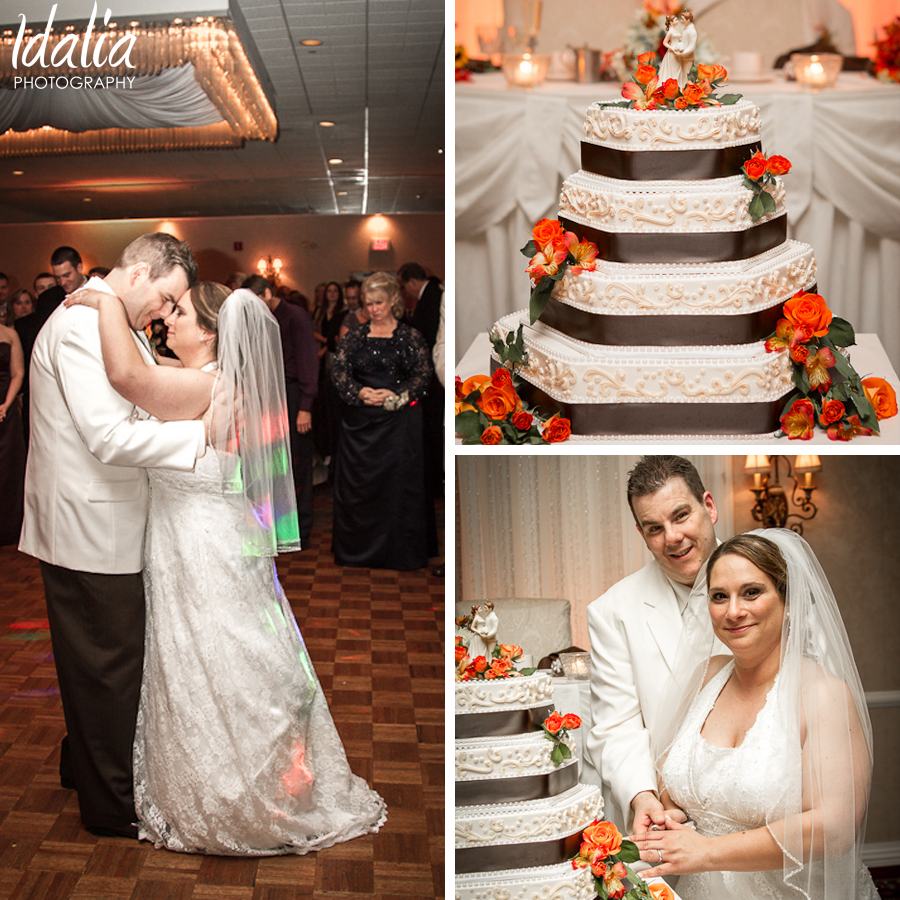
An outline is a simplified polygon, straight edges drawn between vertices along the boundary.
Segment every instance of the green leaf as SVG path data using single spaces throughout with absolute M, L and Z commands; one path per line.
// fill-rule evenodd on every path
M 835 364 L 832 368 L 848 379 L 852 379 L 858 377 L 856 372 L 849 360 L 841 353 L 835 349 L 833 353 Z
M 560 765 L 564 757 L 561 754 L 561 745 L 557 745 L 553 749 L 551 753 L 551 762 L 556 766 Z
M 571 758 L 571 751 L 567 745 L 563 743 L 557 744 L 557 748 L 560 752 L 560 761 Z
M 522 254 L 530 259 L 537 253 L 537 246 L 532 238 L 520 251 Z
M 465 438 L 474 438 L 479 439 L 484 429 L 486 420 L 478 411 L 467 410 L 459 413 L 455 417 L 455 431 Z
M 530 324 L 534 324 L 546 308 L 549 302 L 554 284 L 553 280 L 545 275 L 533 290 L 531 295 L 529 308 L 530 318 Z
M 755 191 L 757 187 L 757 184 L 747 176 L 745 175 L 743 179 L 742 186 L 746 189 L 753 191 Z
M 629 863 L 637 861 L 640 857 L 640 853 L 635 843 L 623 840 L 621 847 L 617 854 L 618 859 L 624 863 Z
M 763 208 L 766 213 L 774 212 L 777 205 L 773 196 L 766 191 L 762 191 L 759 195 Z
M 845 320 L 838 317 L 833 317 L 829 327 L 828 338 L 835 346 L 844 347 L 855 345 L 855 332 L 853 326 Z
M 802 395 L 807 396 L 811 393 L 811 388 L 805 367 L 801 364 L 793 364 L 795 384 L 802 394 Z
M 727 94 L 717 98 L 721 104 L 725 106 L 734 104 L 742 98 L 742 94 Z
M 757 193 L 750 202 L 748 206 L 748 212 L 752 221 L 756 221 L 764 215 L 764 211 L 763 202 L 759 193 Z

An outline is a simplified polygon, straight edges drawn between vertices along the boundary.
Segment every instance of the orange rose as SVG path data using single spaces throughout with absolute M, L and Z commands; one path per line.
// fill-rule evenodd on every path
M 783 175 L 788 173 L 792 168 L 790 161 L 781 156 L 775 155 L 768 158 L 767 169 L 772 175 Z
M 761 152 L 757 151 L 754 156 L 743 165 L 743 169 L 748 178 L 755 181 L 759 179 L 766 173 L 767 165 L 767 161 Z
M 522 431 L 526 431 L 531 427 L 533 420 L 533 415 L 522 409 L 514 412 L 511 418 L 512 424 L 518 429 Z
M 669 100 L 674 100 L 681 92 L 677 80 L 669 78 L 661 86 L 663 97 Z
M 635 81 L 642 86 L 646 86 L 657 75 L 656 70 L 652 65 L 639 65 L 634 75 Z
M 706 81 L 713 82 L 719 79 L 723 79 L 727 77 L 727 71 L 723 66 L 710 64 L 706 65 L 700 63 L 697 67 L 699 79 Z
M 502 432 L 498 426 L 492 425 L 484 429 L 481 436 L 481 442 L 485 445 L 497 445 L 501 443 L 503 437 Z
M 467 650 L 465 646 L 461 645 L 455 645 L 455 662 L 457 663 L 461 662 L 463 658 L 467 655 Z
M 682 92 L 683 95 L 689 104 L 695 104 L 699 103 L 703 96 L 703 91 L 700 86 L 694 83 L 687 83 Z
M 491 663 L 490 669 L 497 676 L 505 675 L 511 666 L 509 660 L 504 659 L 494 659 Z
M 651 51 L 639 55 L 637 58 L 638 65 L 646 65 L 650 64 L 655 57 L 655 52 Z
M 562 727 L 568 729 L 576 729 L 580 727 L 581 723 L 580 717 L 574 714 L 565 714 L 562 718 Z
M 465 411 L 472 410 L 476 408 L 469 403 L 462 402 L 464 398 L 474 391 L 483 389 L 484 386 L 490 384 L 491 378 L 485 375 L 477 375 L 469 378 L 461 383 L 457 377 L 455 409 L 455 414 Z
M 521 406 L 521 401 L 510 383 L 508 387 L 500 388 L 492 386 L 486 387 L 477 401 L 478 407 L 491 419 L 503 419 Z
M 820 337 L 827 334 L 832 320 L 832 314 L 821 295 L 800 291 L 788 300 L 783 307 L 784 316 L 796 327 L 807 325 L 811 328 L 813 336 Z
M 552 734 L 557 734 L 562 727 L 562 718 L 558 712 L 553 712 L 544 722 L 544 727 Z
M 781 416 L 780 422 L 782 430 L 789 439 L 809 440 L 813 437 L 815 409 L 810 399 L 803 398 L 795 401 L 787 413 Z
M 557 238 L 562 236 L 563 230 L 561 223 L 557 220 L 552 220 L 545 217 L 535 225 L 532 231 L 532 236 L 534 241 L 538 248 L 542 248 L 551 244 Z
M 844 406 L 841 401 L 834 399 L 824 401 L 822 411 L 819 417 L 819 423 L 824 427 L 841 420 L 846 412 Z
M 549 443 L 561 442 L 567 440 L 571 434 L 571 425 L 570 421 L 557 415 L 548 420 L 545 424 L 542 434 L 543 439 Z
M 898 407 L 895 392 L 889 383 L 882 378 L 870 377 L 862 380 L 862 385 L 866 395 L 873 407 L 879 420 L 889 418 L 898 414 Z
M 476 673 L 482 673 L 487 670 L 488 666 L 486 658 L 482 655 L 475 658 L 472 665 Z
M 491 377 L 491 384 L 496 388 L 512 387 L 512 377 L 509 370 L 504 365 L 494 371 Z
M 602 853 L 604 858 L 620 851 L 623 837 L 614 824 L 609 821 L 598 821 L 587 827 L 583 833 L 584 840 Z
M 683 96 L 675 99 L 674 105 L 676 109 L 686 109 L 688 105 L 688 101 Z
M 649 885 L 648 886 L 649 890 L 654 899 L 655 900 L 674 900 L 675 895 L 671 888 L 666 884 L 661 882 Z
M 523 652 L 522 648 L 516 645 L 500 644 L 499 649 L 502 656 L 509 659 L 516 659 L 521 656 Z

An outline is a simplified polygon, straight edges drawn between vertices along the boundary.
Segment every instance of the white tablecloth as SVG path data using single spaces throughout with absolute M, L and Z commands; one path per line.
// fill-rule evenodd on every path
M 812 94 L 779 78 L 756 84 L 733 83 L 729 89 L 743 94 L 761 107 L 764 152 L 786 156 L 794 165 L 786 180 L 789 235 L 812 245 L 818 261 L 818 288 L 836 314 L 850 321 L 857 330 L 878 334 L 895 368 L 900 370 L 900 87 L 879 82 L 859 73 L 844 73 L 835 89 Z M 530 290 L 521 248 L 528 242 L 532 225 L 544 216 L 556 217 L 560 182 L 579 168 L 585 108 L 596 99 L 617 99 L 621 85 L 548 82 L 531 92 L 507 89 L 502 74 L 485 74 L 456 87 L 456 325 L 457 359 L 473 339 L 501 316 L 526 306 Z
M 876 375 L 887 380 L 900 398 L 900 378 L 894 370 L 878 337 L 871 334 L 856 334 L 857 343 L 850 350 L 852 364 L 861 375 Z M 476 336 L 458 363 L 456 374 L 464 380 L 474 375 L 490 373 L 490 358 L 491 346 L 488 334 L 484 332 Z M 880 422 L 881 432 L 879 436 L 853 438 L 852 444 L 854 448 L 865 445 L 887 449 L 892 445 L 900 444 L 900 415 Z M 815 444 L 839 446 L 840 442 L 831 441 L 824 430 L 817 428 L 813 438 L 807 441 L 788 442 L 782 439 L 772 448 L 773 452 L 785 453 L 789 449 L 805 447 Z M 730 444 L 740 441 L 754 442 L 765 441 L 775 442 L 773 438 L 748 436 L 730 437 L 707 436 L 695 438 L 683 436 L 678 438 L 679 443 Z M 623 438 L 614 436 L 591 438 L 573 435 L 569 443 L 595 443 L 626 440 L 635 441 L 633 436 Z M 664 443 L 672 443 L 673 436 L 641 436 L 641 442 L 657 440 Z M 564 448 L 567 444 L 555 445 Z

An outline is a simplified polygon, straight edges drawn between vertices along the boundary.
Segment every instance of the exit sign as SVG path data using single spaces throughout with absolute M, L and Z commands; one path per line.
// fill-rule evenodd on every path
M 374 251 L 385 251 L 390 250 L 390 240 L 387 238 L 373 238 L 371 244 L 371 249 Z

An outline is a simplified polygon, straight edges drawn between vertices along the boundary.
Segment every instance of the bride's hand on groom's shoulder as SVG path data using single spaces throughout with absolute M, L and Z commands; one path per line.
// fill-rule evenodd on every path
M 87 289 L 81 288 L 66 297 L 63 304 L 68 308 L 77 305 L 82 305 L 94 309 L 98 309 L 104 294 L 93 289 Z
M 672 810 L 667 810 L 666 827 L 660 830 L 637 833 L 627 838 L 635 843 L 640 853 L 640 859 L 650 864 L 652 868 L 644 870 L 640 873 L 642 878 L 689 873 L 703 872 L 712 868 L 710 838 L 700 835 L 690 826 L 675 820 L 672 816 Z M 677 810 L 683 816 L 683 811 Z

